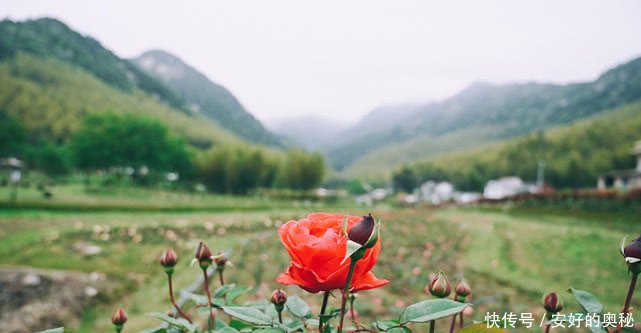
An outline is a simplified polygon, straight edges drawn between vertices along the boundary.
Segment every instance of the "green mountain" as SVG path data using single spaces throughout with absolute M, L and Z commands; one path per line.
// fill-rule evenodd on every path
M 183 101 L 161 82 L 139 70 L 136 66 L 116 56 L 93 39 L 80 35 L 55 19 L 40 19 L 21 22 L 0 21 L 0 112 L 17 120 L 26 128 L 34 140 L 41 138 L 60 143 L 65 142 L 81 123 L 83 115 L 95 112 L 129 112 L 159 119 L 194 146 L 205 148 L 220 143 L 241 143 L 246 142 L 204 116 L 194 115 L 183 108 Z
M 164 101 L 173 106 L 179 108 L 183 107 L 184 102 L 165 86 L 152 78 L 127 61 L 119 58 L 93 38 L 82 35 L 72 30 L 62 22 L 51 18 L 40 19 L 15 22 L 8 20 L 0 21 L 0 59 L 5 59 L 15 55 L 18 51 L 41 57 L 53 58 L 64 62 L 71 63 L 86 70 L 113 87 L 126 92 L 131 92 L 137 88 Z
M 641 101 L 639 101 L 580 120 L 570 125 L 529 134 L 513 139 L 497 143 L 481 145 L 469 150 L 446 154 L 411 164 L 396 171 L 394 178 L 412 184 L 429 179 L 447 180 L 455 184 L 458 189 L 480 191 L 488 180 L 508 175 L 516 175 L 528 181 L 535 181 L 539 161 L 545 161 L 545 182 L 559 189 L 588 187 L 593 189 L 599 176 L 613 170 L 633 169 L 637 163 L 631 151 L 641 137 Z
M 282 146 L 280 140 L 263 126 L 256 118 L 246 111 L 237 99 L 224 87 L 211 81 L 204 75 L 175 56 L 164 51 L 158 50 L 151 50 L 130 61 L 143 71 L 163 82 L 179 95 L 188 105 L 191 112 L 202 115 L 217 122 L 230 131 L 249 141 L 275 146 Z
M 567 125 L 579 120 L 637 100 L 641 98 L 641 57 L 611 69 L 592 82 L 563 85 L 529 83 L 521 84 L 497 85 L 476 83 L 456 95 L 446 100 L 417 107 L 410 116 L 402 117 L 399 122 L 387 121 L 388 126 L 374 133 L 369 133 L 356 137 L 329 150 L 330 163 L 347 177 L 366 176 L 378 177 L 388 175 L 389 170 L 404 163 L 471 148 L 486 143 L 500 141 L 549 128 Z M 352 129 L 352 133 L 358 133 L 358 129 Z

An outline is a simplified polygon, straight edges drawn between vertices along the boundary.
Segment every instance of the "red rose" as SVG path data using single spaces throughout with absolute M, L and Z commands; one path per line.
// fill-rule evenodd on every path
M 295 284 L 311 293 L 344 288 L 349 268 L 350 259 L 346 260 L 341 264 L 345 256 L 347 239 L 342 233 L 342 226 L 345 215 L 322 213 L 314 213 L 299 221 L 291 220 L 279 228 L 280 239 L 285 246 L 291 257 L 291 266 L 275 280 L 282 284 Z M 390 282 L 384 279 L 379 279 L 370 271 L 375 264 L 381 247 L 380 239 L 373 248 L 367 249 L 364 257 L 357 262 L 352 282 L 351 289 L 357 291 L 378 288 Z M 357 216 L 348 216 L 347 223 L 348 232 L 361 218 Z

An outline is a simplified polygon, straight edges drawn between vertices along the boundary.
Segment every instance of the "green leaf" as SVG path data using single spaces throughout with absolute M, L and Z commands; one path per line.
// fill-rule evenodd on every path
M 478 324 L 473 324 L 465 327 L 457 332 L 458 333 L 506 333 L 508 332 L 504 330 L 499 328 L 494 327 L 490 328 L 486 327 L 489 325 L 486 323 L 476 323 Z
M 207 296 L 203 295 L 186 292 L 181 292 L 188 296 L 189 300 L 193 302 L 196 306 L 203 306 L 207 307 L 208 305 L 208 300 Z
M 251 287 L 243 287 L 237 286 L 227 292 L 226 295 L 226 299 L 229 304 L 239 297 L 251 290 Z
M 401 327 L 399 322 L 396 320 L 386 320 L 382 321 L 378 321 L 374 323 L 374 325 L 378 330 L 387 332 L 396 333 L 404 333 L 411 332 L 410 328 L 405 327 Z
M 256 308 L 239 306 L 226 306 L 222 307 L 223 311 L 227 314 L 240 320 L 256 325 L 272 325 L 272 319 L 267 315 Z
M 235 284 L 227 284 L 225 285 L 220 287 L 216 289 L 212 295 L 213 298 L 219 298 L 225 296 L 229 291 L 233 290 L 236 286 Z
M 239 333 L 239 331 L 234 328 L 227 326 L 215 331 L 215 333 Z
M 165 314 L 161 313 L 147 313 L 147 315 L 161 320 L 177 328 L 185 330 L 189 332 L 194 332 L 197 330 L 197 326 L 188 322 L 188 321 L 182 318 L 176 318 L 170 317 Z
M 57 328 L 51 329 L 39 332 L 36 333 L 64 333 L 64 327 L 59 327 Z
M 358 243 L 351 240 L 348 240 L 347 243 L 345 256 L 341 263 L 342 264 L 343 263 L 351 256 L 357 251 L 363 247 L 362 245 Z
M 262 328 L 254 330 L 253 332 L 268 333 L 286 333 L 286 331 L 284 329 L 275 327 L 271 327 L 269 328 Z
M 167 329 L 166 328 L 158 327 L 156 328 L 151 328 L 144 330 L 138 333 L 167 333 Z
M 303 322 L 298 320 L 294 320 L 286 324 L 287 330 L 289 332 L 300 331 L 304 331 L 304 324 Z M 313 327 L 315 327 L 319 324 L 317 322 L 317 325 Z
M 594 295 L 586 291 L 573 288 L 569 288 L 568 292 L 572 294 L 576 300 L 580 305 L 586 312 L 591 313 L 601 314 L 603 311 L 603 306 Z
M 399 319 L 399 323 L 415 322 L 419 323 L 426 322 L 450 316 L 461 312 L 471 304 L 458 302 L 448 299 L 430 299 L 413 304 L 405 308 Z
M 312 316 L 311 310 L 309 305 L 297 295 L 293 295 L 288 298 L 285 305 L 288 310 L 295 316 L 301 318 L 308 318 Z

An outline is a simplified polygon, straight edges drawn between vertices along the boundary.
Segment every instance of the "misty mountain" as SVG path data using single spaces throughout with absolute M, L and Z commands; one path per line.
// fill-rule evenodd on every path
M 281 136 L 292 145 L 298 145 L 310 150 L 321 151 L 325 149 L 328 145 L 336 141 L 344 132 L 348 125 L 317 116 L 307 115 L 303 116 L 282 118 L 274 120 L 267 124 L 270 129 Z
M 203 115 L 219 123 L 225 128 L 250 141 L 275 146 L 282 146 L 278 138 L 267 130 L 254 116 L 247 112 L 237 99 L 224 87 L 209 80 L 206 76 L 187 64 L 177 57 L 167 52 L 160 50 L 151 50 L 130 61 L 143 71 L 165 83 L 187 103 L 191 112 Z
M 480 144 L 497 141 L 552 127 L 562 126 L 604 111 L 641 99 L 641 57 L 609 70 L 592 82 L 563 85 L 530 83 L 499 85 L 484 83 L 475 83 L 454 96 L 439 102 L 425 104 L 408 110 L 409 114 L 400 122 L 374 133 L 365 133 L 345 142 L 338 144 L 328 151 L 329 162 L 336 168 L 351 176 L 360 175 L 367 169 L 367 173 L 381 175 L 391 167 L 428 157 L 474 147 Z M 351 132 L 358 133 L 355 127 Z

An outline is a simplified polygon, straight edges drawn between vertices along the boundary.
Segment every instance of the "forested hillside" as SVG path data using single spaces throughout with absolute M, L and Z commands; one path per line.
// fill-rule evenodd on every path
M 181 97 L 187 104 L 190 111 L 195 114 L 202 115 L 217 122 L 225 128 L 237 135 L 249 141 L 274 146 L 282 146 L 280 140 L 263 126 L 254 116 L 247 112 L 238 100 L 224 87 L 211 81 L 210 79 L 175 56 L 164 51 L 158 50 L 153 50 L 144 53 L 131 61 L 143 71 L 163 82 Z
M 607 171 L 634 168 L 635 164 L 632 149 L 636 141 L 641 140 L 641 101 L 579 122 L 571 126 L 533 133 L 504 143 L 486 145 L 467 151 L 438 157 L 405 166 L 396 170 L 393 177 L 397 183 L 411 182 L 415 183 L 430 180 L 447 180 L 452 182 L 461 190 L 481 190 L 488 180 L 510 175 L 515 175 L 529 181 L 535 181 L 538 161 L 545 161 L 545 182 L 559 189 L 588 187 L 592 188 L 596 186 L 597 177 Z
M 593 82 L 567 85 L 538 84 L 534 83 L 499 85 L 477 83 L 472 85 L 453 97 L 437 103 L 431 103 L 417 108 L 415 112 L 397 123 L 390 121 L 387 129 L 364 135 L 329 151 L 328 155 L 333 166 L 345 170 L 343 174 L 351 176 L 358 175 L 383 176 L 387 170 L 400 164 L 473 147 L 480 144 L 512 138 L 544 129 L 565 125 L 590 116 L 641 99 L 641 59 L 636 59 L 606 72 Z

